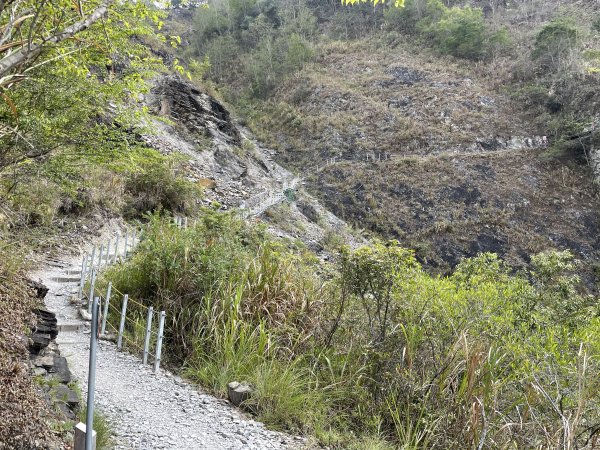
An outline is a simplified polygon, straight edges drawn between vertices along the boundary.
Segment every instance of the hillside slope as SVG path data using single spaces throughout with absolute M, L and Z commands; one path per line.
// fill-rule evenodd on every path
M 403 245 L 416 248 L 419 257 L 432 266 L 446 270 L 464 257 L 487 251 L 496 252 L 516 266 L 526 263 L 529 255 L 550 248 L 570 248 L 587 261 L 597 258 L 600 202 L 586 165 L 569 155 L 553 157 L 545 137 L 535 135 L 535 127 L 529 124 L 521 107 L 477 77 L 474 64 L 440 57 L 425 49 L 417 49 L 411 44 L 377 48 L 365 43 L 333 44 L 325 47 L 318 62 L 278 90 L 273 99 L 263 103 L 253 118 L 253 125 L 261 137 L 278 148 L 280 162 L 308 172 L 311 190 L 335 213 L 354 225 L 386 237 L 399 239 Z M 325 163 L 334 156 L 337 162 L 316 173 L 313 169 L 314 162 Z

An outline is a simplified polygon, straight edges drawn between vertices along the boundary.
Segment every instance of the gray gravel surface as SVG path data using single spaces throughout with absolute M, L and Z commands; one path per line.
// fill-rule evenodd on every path
M 193 386 L 176 376 L 162 369 L 156 376 L 149 365 L 143 366 L 140 359 L 133 355 L 117 351 L 113 342 L 101 341 L 98 349 L 96 387 L 96 407 L 107 416 L 116 435 L 115 449 L 288 449 L 305 447 L 302 439 L 266 429 L 262 423 L 255 421 L 224 401 L 199 391 Z M 32 275 L 44 283 L 50 290 L 46 298 L 46 305 L 57 314 L 59 324 L 84 324 L 78 317 L 76 308 L 69 300 L 77 291 L 77 282 L 56 282 L 55 278 L 64 277 L 67 270 L 79 269 L 79 261 L 54 261 L 52 265 Z M 86 323 L 85 328 L 78 332 L 61 332 L 57 339 L 62 355 L 67 357 L 70 369 L 82 388 L 83 398 L 87 396 L 88 357 L 90 334 Z

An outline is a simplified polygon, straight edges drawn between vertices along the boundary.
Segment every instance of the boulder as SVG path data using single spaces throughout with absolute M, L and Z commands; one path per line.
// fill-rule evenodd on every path
M 91 321 L 92 319 L 92 314 L 87 311 L 88 310 L 84 308 L 80 308 L 79 311 L 79 313 L 82 319 L 86 321 Z
M 36 317 L 35 323 L 30 338 L 30 352 L 33 354 L 38 354 L 49 345 L 52 340 L 55 339 L 58 334 L 57 320 L 55 314 L 43 308 L 38 308 L 33 311 Z
M 49 290 L 50 289 L 40 282 L 39 282 L 32 280 L 27 280 L 27 283 L 30 288 L 34 290 L 36 294 L 36 298 L 41 299 L 45 298 L 46 295 Z
M 241 383 L 234 381 L 228 384 L 228 397 L 232 404 L 236 406 L 240 406 L 244 402 L 250 398 L 254 391 L 254 389 L 247 383 Z
M 192 135 L 201 136 L 209 136 L 233 146 L 241 146 L 241 135 L 231 119 L 230 115 L 226 108 L 211 96 L 201 91 L 194 85 L 175 76 L 168 76 L 161 79 L 155 86 L 147 98 L 150 107 L 159 115 L 169 117 L 182 126 Z
M 53 364 L 48 370 L 49 374 L 58 379 L 62 383 L 69 383 L 72 377 L 67 362 L 66 358 L 59 356 L 54 356 L 53 360 Z

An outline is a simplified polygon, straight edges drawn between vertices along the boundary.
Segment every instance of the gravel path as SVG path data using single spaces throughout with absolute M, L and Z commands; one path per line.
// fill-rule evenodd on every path
M 162 370 L 155 376 L 150 366 L 143 366 L 138 358 L 118 351 L 112 342 L 100 341 L 97 360 L 96 399 L 97 408 L 107 416 L 116 435 L 116 449 L 215 449 L 290 449 L 303 447 L 303 439 L 267 430 L 262 423 L 252 420 L 224 401 L 203 393 L 174 375 Z M 40 279 L 50 290 L 46 298 L 47 307 L 56 313 L 59 325 L 69 323 L 71 330 L 80 325 L 79 331 L 62 331 L 57 339 L 62 355 L 68 358 L 70 371 L 80 383 L 85 399 L 87 386 L 89 339 L 89 326 L 78 318 L 75 306 L 70 303 L 71 296 L 77 293 L 78 282 L 66 279 L 78 277 L 79 261 L 52 261 L 48 268 L 33 275 L 36 279 Z

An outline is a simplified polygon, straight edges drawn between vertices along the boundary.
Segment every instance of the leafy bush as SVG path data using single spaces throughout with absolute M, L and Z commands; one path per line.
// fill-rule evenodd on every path
M 443 53 L 466 59 L 480 60 L 491 56 L 494 52 L 506 46 L 508 39 L 506 30 L 493 31 L 485 21 L 482 10 L 478 8 L 464 7 L 448 7 L 440 0 L 407 0 L 404 8 L 387 8 L 384 12 L 385 23 L 387 28 L 412 34 L 419 34 L 429 36 L 433 39 L 436 47 Z
M 508 40 L 506 30 L 495 31 L 490 30 L 484 19 L 482 9 L 467 7 L 454 7 L 446 10 L 441 19 L 428 28 L 436 43 L 437 47 L 441 52 L 462 58 L 477 60 L 483 59 L 491 55 L 494 50 L 505 45 Z
M 592 25 L 592 29 L 596 31 L 600 31 L 600 15 L 599 15 L 593 20 Z
M 348 7 L 344 7 L 337 9 L 333 9 L 327 19 L 327 33 L 332 39 L 349 40 L 360 39 L 380 28 L 382 16 L 379 11 L 373 9 L 372 5 L 362 3 L 358 3 Z
M 388 29 L 414 34 L 415 33 L 421 32 L 440 20 L 448 8 L 439 0 L 406 0 L 404 8 L 389 7 L 384 10 L 384 16 L 385 24 Z
M 265 1 L 245 0 L 214 1 L 208 9 L 201 8 L 196 12 L 195 21 L 198 31 L 194 52 L 196 56 L 209 58 L 211 65 L 209 74 L 214 80 L 227 84 L 233 95 L 241 91 L 254 97 L 263 97 L 278 85 L 282 79 L 300 69 L 312 58 L 313 52 L 310 43 L 316 32 L 316 19 L 303 2 L 280 3 L 269 0 Z
M 546 68 L 552 68 L 556 69 L 560 67 L 560 61 L 569 54 L 576 45 L 579 38 L 579 31 L 574 25 L 567 21 L 561 19 L 557 19 L 544 26 L 538 33 L 536 37 L 534 50 L 532 56 L 540 65 Z
M 94 426 L 93 428 L 96 433 L 96 450 L 109 450 L 113 448 L 114 441 L 113 440 L 113 430 L 107 418 L 103 414 L 96 410 L 94 410 L 93 417 L 94 415 L 93 422 Z M 86 422 L 87 412 L 87 408 L 83 407 L 79 413 L 79 420 L 84 423 Z

